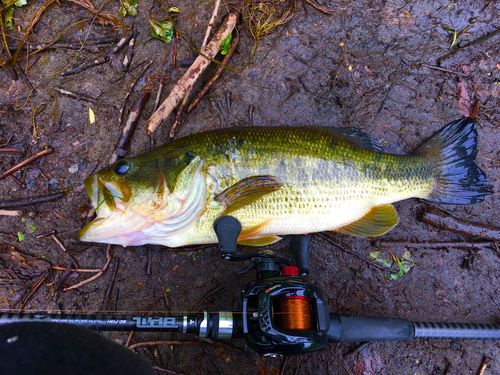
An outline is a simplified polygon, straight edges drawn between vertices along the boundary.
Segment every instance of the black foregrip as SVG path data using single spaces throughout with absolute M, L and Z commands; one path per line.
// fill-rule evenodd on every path
M 414 329 L 413 325 L 410 321 L 402 319 L 394 319 L 371 317 L 366 317 L 334 314 L 330 314 L 330 327 L 328 331 L 328 339 L 329 343 L 346 342 L 389 341 L 404 341 L 411 340 L 414 336 Z

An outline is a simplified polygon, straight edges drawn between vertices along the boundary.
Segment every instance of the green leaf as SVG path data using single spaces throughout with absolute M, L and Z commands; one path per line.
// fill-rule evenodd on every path
M 30 228 L 30 233 L 34 233 L 35 232 L 37 227 L 36 226 L 35 224 L 28 226 L 29 230 Z
M 15 3 L 15 4 L 17 7 L 21 7 L 27 4 L 27 0 L 20 0 Z
M 222 55 L 226 55 L 229 51 L 231 47 L 232 34 L 229 34 L 226 39 L 221 41 L 222 49 L 221 53 Z
M 13 22 L 14 7 L 9 7 L 11 8 L 8 8 L 5 14 L 5 27 L 11 30 L 13 30 L 14 29 Z
M 168 12 L 175 13 L 180 13 L 180 10 L 176 7 L 172 7 L 168 9 Z
M 150 18 L 149 22 L 151 26 L 151 30 L 152 34 L 153 37 L 163 41 L 168 44 L 169 43 L 170 43 L 173 37 L 173 28 L 174 30 L 173 24 L 169 21 L 161 22 L 161 23 L 156 21 Z
M 24 239 L 24 234 L 23 234 L 20 232 L 18 232 L 18 239 L 19 241 L 23 241 Z
M 169 288 L 164 291 L 166 292 L 171 292 L 171 289 Z
M 127 11 L 123 6 L 121 7 L 120 7 L 119 11 L 119 15 L 122 17 L 126 17 L 127 15 Z
M 137 16 L 138 14 L 138 9 L 137 11 L 138 4 L 138 0 L 123 0 L 125 1 L 121 2 L 122 5 L 119 10 L 119 13 L 121 17 L 125 17 L 128 15 L 133 16 Z

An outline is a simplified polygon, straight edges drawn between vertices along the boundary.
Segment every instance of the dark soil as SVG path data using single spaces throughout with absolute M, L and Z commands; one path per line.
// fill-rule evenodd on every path
M 445 124 L 473 112 L 476 100 L 479 126 L 479 163 L 494 185 L 494 195 L 479 205 L 443 207 L 461 218 L 498 226 L 500 173 L 500 63 L 499 4 L 494 1 L 380 1 L 354 0 L 349 4 L 323 3 L 340 10 L 325 16 L 300 0 L 294 18 L 260 41 L 255 58 L 243 73 L 225 72 L 217 84 L 179 126 L 176 138 L 211 129 L 239 126 L 298 126 L 323 125 L 359 128 L 376 137 L 390 152 L 409 152 Z M 139 0 L 139 17 L 127 17 L 123 22 L 136 25 L 139 33 L 130 70 L 123 73 L 108 63 L 62 78 L 60 71 L 103 55 L 110 47 L 80 50 L 49 49 L 25 58 L 22 52 L 16 67 L 0 69 L 0 144 L 25 151 L 26 155 L 0 155 L 0 171 L 4 171 L 48 145 L 56 150 L 24 168 L 0 182 L 1 201 L 48 194 L 63 189 L 72 189 L 58 201 L 25 207 L 21 217 L 2 216 L 0 223 L 1 240 L 26 256 L 34 264 L 20 273 L 0 271 L 0 309 L 12 309 L 50 265 L 66 268 L 72 260 L 51 237 L 37 237 L 54 230 L 81 268 L 101 268 L 106 260 L 106 245 L 82 243 L 75 237 L 90 204 L 82 181 L 94 171 L 106 166 L 121 130 L 116 124 L 126 89 L 136 79 L 145 63 L 154 60 L 146 75 L 168 75 L 162 100 L 186 69 L 171 65 L 174 43 L 166 44 L 150 36 L 148 10 L 158 18 L 166 17 L 159 5 Z M 363 259 L 333 247 L 317 235 L 312 235 L 310 282 L 322 289 L 330 311 L 425 321 L 499 323 L 500 253 L 492 246 L 476 250 L 470 248 L 410 249 L 416 265 L 397 280 L 388 280 L 382 271 L 364 261 L 374 249 L 369 241 L 329 233 Z M 54 287 L 65 270 L 54 270 L 23 306 L 26 310 L 135 311 L 185 312 L 193 310 L 240 310 L 240 291 L 255 275 L 237 273 L 243 264 L 222 261 L 214 249 L 185 253 L 155 246 L 121 248 L 113 245 L 111 265 L 100 278 L 80 288 L 53 295 Z M 336 345 L 318 354 L 287 359 L 262 359 L 239 341 L 197 345 L 164 345 L 141 347 L 136 351 L 154 366 L 185 374 L 310 374 L 477 374 L 484 356 L 491 359 L 484 374 L 500 374 L 500 343 L 492 341 L 424 340 L 418 341 Z M 29 43 L 48 43 L 62 32 L 59 42 L 88 44 L 98 38 L 123 35 L 93 19 L 90 12 L 69 1 L 49 6 L 35 27 Z M 380 239 L 414 241 L 472 241 L 470 237 L 436 229 L 417 220 L 417 212 L 428 204 L 414 199 L 395 204 L 401 219 L 398 226 Z M 186 0 L 168 5 L 179 7 L 178 26 L 185 38 L 178 41 L 177 60 L 197 56 L 185 41 L 200 46 L 214 4 Z M 135 156 L 151 148 L 145 130 L 154 105 L 155 90 L 141 117 L 128 153 Z M 8 42 L 13 47 L 26 31 L 31 18 L 43 2 L 39 1 L 15 10 L 15 30 L 8 33 Z M 238 68 L 249 58 L 254 42 L 247 28 L 242 26 L 240 44 L 232 62 Z M 195 338 L 145 333 L 132 335 L 132 342 Z M 166 142 L 174 116 L 154 136 L 156 146 Z M 56 87 L 96 99 L 92 102 L 61 96 Z M 141 96 L 147 79 L 141 78 L 128 101 L 132 104 Z M 89 277 L 88 273 L 72 273 L 62 286 L 69 286 Z M 280 255 L 288 255 L 289 238 L 271 246 Z M 118 15 L 118 2 L 104 4 L 102 12 Z M 129 333 L 106 333 L 113 340 L 125 344 Z M 445 30 L 443 24 L 462 33 L 453 47 L 453 33 Z M 107 305 L 104 301 L 116 266 L 118 267 Z M 397 245 L 389 249 L 400 256 L 406 248 Z M 89 107 L 95 113 L 96 123 L 89 124 Z M 448 72 L 427 68 L 421 64 L 446 68 Z M 69 25 L 82 20 L 81 27 Z M 4 46 L 0 56 L 8 57 Z

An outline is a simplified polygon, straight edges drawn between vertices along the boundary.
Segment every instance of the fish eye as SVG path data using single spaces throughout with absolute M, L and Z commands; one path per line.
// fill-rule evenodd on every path
M 118 175 L 123 175 L 127 173 L 130 169 L 131 165 L 130 166 L 130 161 L 126 159 L 125 159 L 118 161 L 114 168 L 114 172 Z

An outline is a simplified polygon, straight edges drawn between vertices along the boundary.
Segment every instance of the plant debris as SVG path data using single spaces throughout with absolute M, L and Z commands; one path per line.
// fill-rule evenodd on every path
M 407 273 L 414 265 L 414 261 L 410 252 L 411 251 L 406 250 L 401 257 L 399 257 L 389 251 L 379 250 L 380 251 L 371 252 L 369 257 L 380 263 L 386 267 L 392 270 L 398 270 L 400 271 L 397 273 L 384 274 L 386 278 L 394 280 Z

